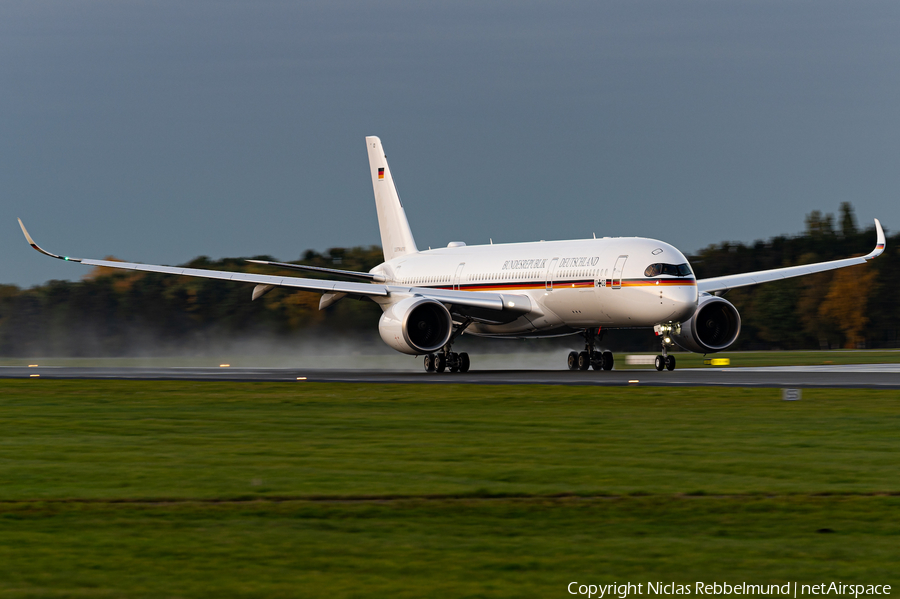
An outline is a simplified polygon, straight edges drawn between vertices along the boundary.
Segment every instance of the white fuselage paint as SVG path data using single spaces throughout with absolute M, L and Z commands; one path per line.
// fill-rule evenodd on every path
M 680 277 L 663 275 L 648 278 L 643 272 L 653 263 L 684 264 L 688 262 L 681 252 L 667 243 L 647 238 L 602 238 L 598 239 L 485 245 L 440 248 L 397 257 L 371 270 L 385 276 L 387 284 L 423 288 L 487 291 L 529 296 L 533 310 L 511 322 L 503 324 L 473 323 L 466 331 L 471 334 L 498 336 L 544 336 L 564 334 L 591 327 L 615 328 L 650 327 L 656 324 L 686 321 L 697 308 L 698 294 L 695 276 Z

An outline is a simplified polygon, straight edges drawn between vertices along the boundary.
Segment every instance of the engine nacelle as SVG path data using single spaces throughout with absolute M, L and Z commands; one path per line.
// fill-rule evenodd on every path
M 671 336 L 675 343 L 684 349 L 698 353 L 713 353 L 724 350 L 735 342 L 740 332 L 741 326 L 740 316 L 736 308 L 729 302 L 717 296 L 701 295 L 696 311 L 689 319 L 681 324 L 679 333 Z
M 400 301 L 385 310 L 379 322 L 379 332 L 384 342 L 397 351 L 412 355 L 419 355 L 433 352 L 443 347 L 449 339 L 452 332 L 452 318 L 446 307 L 440 302 L 433 299 L 414 296 Z

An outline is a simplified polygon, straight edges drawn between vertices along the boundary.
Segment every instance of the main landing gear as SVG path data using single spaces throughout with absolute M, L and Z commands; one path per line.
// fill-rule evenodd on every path
M 472 321 L 469 319 L 456 327 L 450 337 L 447 343 L 439 352 L 432 354 L 426 354 L 424 358 L 424 365 L 426 372 L 436 372 L 441 373 L 448 369 L 453 373 L 467 373 L 470 367 L 470 360 L 469 355 L 465 352 L 456 353 L 451 351 L 451 346 L 454 340 L 463 333 Z
M 470 360 L 469 355 L 465 352 L 458 353 L 447 351 L 449 346 L 440 352 L 435 354 L 426 354 L 424 360 L 424 364 L 426 372 L 443 372 L 447 369 L 454 373 L 458 372 L 463 373 L 468 372 L 470 365 Z
M 602 329 L 589 329 L 582 332 L 582 335 L 585 339 L 585 350 L 580 352 L 573 351 L 569 353 L 567 361 L 568 370 L 587 370 L 592 367 L 595 370 L 612 370 L 614 363 L 613 353 L 607 350 L 598 352 L 595 348 L 596 343 L 602 339 Z
M 657 371 L 661 371 L 665 369 L 669 371 L 674 371 L 676 364 L 676 360 L 674 356 L 667 353 L 668 347 L 673 345 L 671 335 L 675 330 L 676 325 L 666 324 L 654 326 L 654 332 L 660 337 L 662 349 L 661 355 L 657 355 L 655 359 L 655 367 Z

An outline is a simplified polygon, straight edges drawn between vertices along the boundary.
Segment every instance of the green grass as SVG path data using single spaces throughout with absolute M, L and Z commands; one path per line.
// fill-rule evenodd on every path
M 833 580 L 896 584 L 900 541 L 900 395 L 896 391 L 806 390 L 800 402 L 781 402 L 779 389 L 700 389 L 167 382 L 3 380 L 0 385 L 0 597 L 185 597 L 566 596 L 567 582 L 725 581 L 754 583 Z
M 0 596 L 201 597 L 463 597 L 563 597 L 569 581 L 593 583 L 665 581 L 692 585 L 697 581 L 745 581 L 755 584 L 836 580 L 896 584 L 896 562 L 900 525 L 893 515 L 900 506 L 897 497 L 761 498 L 641 498 L 597 500 L 412 500 L 342 504 L 301 502 L 198 505 L 106 505 L 36 504 L 0 506 Z M 836 531 L 828 535 L 815 532 L 826 527 Z

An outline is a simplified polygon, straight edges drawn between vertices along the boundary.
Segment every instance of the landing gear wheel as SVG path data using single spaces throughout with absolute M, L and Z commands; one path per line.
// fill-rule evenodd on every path
M 432 354 L 426 354 L 424 358 L 424 365 L 426 372 L 435 372 L 435 356 Z
M 470 360 L 469 355 L 465 352 L 461 352 L 463 353 L 459 353 L 459 372 L 464 373 L 468 372 L 470 365 Z
M 590 365 L 590 356 L 587 351 L 583 351 L 578 354 L 577 365 L 578 369 L 584 371 L 589 369 Z
M 665 367 L 668 371 L 672 371 L 675 369 L 676 363 L 675 357 L 672 355 L 667 355 L 665 358 Z
M 661 355 L 657 355 L 655 359 L 655 367 L 657 371 L 661 371 L 665 368 L 666 364 L 666 359 Z
M 434 365 L 435 371 L 439 373 L 444 372 L 447 366 L 447 362 L 446 357 L 442 354 L 436 354 L 435 356 Z
M 608 371 L 613 369 L 614 363 L 614 357 L 612 352 L 607 350 L 602 352 L 601 359 L 602 365 L 602 369 Z
M 459 371 L 459 367 L 458 354 L 452 351 L 449 355 L 448 365 L 449 363 L 449 369 L 451 373 L 455 373 Z
M 568 354 L 567 364 L 569 369 L 574 371 L 578 369 L 578 352 L 573 351 Z
M 602 353 L 598 351 L 594 351 L 591 355 L 591 365 L 594 370 L 601 370 L 603 363 L 603 357 Z

